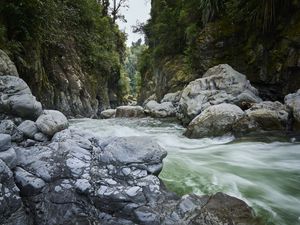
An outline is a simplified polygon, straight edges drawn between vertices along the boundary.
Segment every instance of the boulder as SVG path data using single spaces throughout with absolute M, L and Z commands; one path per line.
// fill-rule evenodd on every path
M 157 103 L 157 102 L 152 100 L 147 103 L 145 107 L 145 113 L 151 116 L 151 117 L 160 118 L 172 117 L 176 117 L 177 109 L 173 104 L 172 102 L 167 102 Z
M 2 152 L 8 150 L 11 146 L 11 136 L 6 134 L 0 134 L 0 152 Z
M 0 76 L 7 75 L 16 76 L 18 77 L 19 75 L 16 67 L 12 61 L 10 59 L 6 53 L 0 49 Z
M 69 124 L 69 123 L 66 117 L 61 112 L 54 110 L 44 110 L 42 115 L 37 119 L 36 124 L 39 130 L 43 133 L 51 137 L 56 133 L 65 129 L 68 128 Z
M 226 64 L 221 64 L 210 69 L 204 74 L 202 78 L 193 81 L 183 90 L 179 104 L 183 114 L 184 114 L 183 123 L 188 123 L 194 118 L 207 108 L 213 105 L 217 105 L 223 103 L 229 103 L 234 104 L 244 109 L 249 108 L 251 103 L 258 103 L 262 101 L 258 96 L 258 92 L 250 83 L 247 79 L 246 76 L 234 70 L 233 68 Z
M 32 121 L 28 120 L 27 120 L 23 122 L 18 126 L 18 129 L 22 132 L 23 132 L 24 135 L 30 138 L 33 138 L 36 133 L 38 133 L 38 129 L 36 123 Z
M 161 103 L 166 102 L 172 102 L 174 104 L 178 104 L 178 103 L 180 100 L 182 93 L 182 91 L 180 91 L 173 93 L 169 93 L 165 95 L 161 101 Z
M 116 114 L 116 109 L 107 109 L 109 110 L 105 110 L 100 113 L 100 117 L 103 119 L 107 119 L 114 118 Z
M 185 133 L 186 136 L 192 138 L 200 138 L 209 137 L 222 136 L 227 134 L 231 134 L 233 131 L 233 127 L 236 122 L 244 116 L 244 112 L 237 106 L 232 104 L 222 103 L 222 104 L 211 106 L 206 109 L 199 115 L 194 119 L 189 124 Z
M 145 116 L 143 107 L 139 106 L 119 106 L 121 107 L 117 107 L 116 112 L 116 117 L 122 117 L 126 118 L 135 117 L 143 117 Z
M 48 136 L 40 132 L 39 132 L 35 134 L 33 138 L 35 138 L 33 139 L 40 142 L 44 142 L 49 140 Z
M 246 110 L 244 117 L 239 120 L 234 126 L 234 129 L 237 134 L 242 133 L 246 133 L 258 131 L 286 131 L 288 127 L 289 113 L 287 107 L 279 102 L 275 102 L 265 101 L 257 104 L 253 104 L 250 109 Z
M 36 98 L 32 95 L 31 91 L 26 83 L 21 79 L 17 77 L 11 76 L 0 76 L 0 113 L 10 114 L 24 118 L 32 119 L 36 119 L 42 112 L 42 106 L 40 102 L 36 101 Z
M 300 88 L 296 93 L 290 94 L 285 97 L 284 102 L 285 100 L 285 104 L 291 111 L 293 116 L 294 124 L 294 129 L 296 130 L 300 130 Z

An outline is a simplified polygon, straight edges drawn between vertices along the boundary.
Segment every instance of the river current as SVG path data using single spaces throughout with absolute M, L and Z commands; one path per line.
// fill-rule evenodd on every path
M 265 137 L 246 139 L 237 141 L 231 136 L 218 138 L 190 139 L 183 136 L 184 128 L 176 123 L 157 120 L 152 118 L 134 119 L 123 119 L 96 120 L 88 119 L 71 120 L 71 126 L 91 132 L 98 136 L 147 136 L 154 139 L 169 152 L 164 162 L 164 168 L 160 176 L 168 188 L 180 195 L 191 193 L 201 194 L 213 194 L 220 191 L 239 198 L 243 200 L 253 208 L 258 216 L 262 217 L 266 225 L 300 225 L 300 143 L 289 141 L 278 141 Z

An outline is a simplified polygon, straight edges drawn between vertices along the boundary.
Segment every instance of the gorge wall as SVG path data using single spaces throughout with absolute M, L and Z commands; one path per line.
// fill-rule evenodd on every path
M 77 1 L 53 1 L 47 0 L 42 2 L 34 0 L 24 1 L 9 1 L 5 0 L 0 2 L 0 48 L 8 54 L 18 69 L 20 77 L 27 82 L 35 96 L 48 108 L 60 110 L 68 116 L 81 116 L 90 117 L 94 116 L 103 109 L 109 108 L 121 102 L 122 98 L 118 84 L 120 77 L 120 69 L 123 59 L 125 37 L 107 14 L 101 4 L 96 1 L 81 0 Z
M 215 1 L 214 5 L 211 1 L 171 1 L 167 0 L 163 1 L 152 0 L 151 18 L 144 28 L 150 48 L 144 52 L 141 70 L 142 78 L 142 90 L 144 90 L 139 99 L 140 104 L 151 95 L 155 93 L 159 101 L 167 93 L 179 91 L 191 81 L 201 77 L 210 68 L 219 64 L 226 63 L 246 75 L 253 85 L 259 89 L 260 95 L 264 100 L 277 100 L 282 101 L 286 94 L 296 91 L 300 86 L 300 6 L 299 1 L 278 1 L 272 5 L 268 5 L 271 1 L 251 1 L 237 0 Z

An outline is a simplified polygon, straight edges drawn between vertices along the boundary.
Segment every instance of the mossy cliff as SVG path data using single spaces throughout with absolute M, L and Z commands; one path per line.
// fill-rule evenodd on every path
M 144 28 L 149 46 L 147 51 L 148 57 L 140 58 L 144 65 L 148 63 L 147 69 L 141 70 L 144 94 L 140 95 L 140 103 L 155 92 L 157 98 L 161 99 L 164 94 L 177 91 L 191 81 L 202 76 L 206 70 L 218 64 L 227 63 L 237 70 L 245 74 L 254 86 L 258 88 L 263 99 L 282 101 L 284 96 L 299 89 L 300 85 L 300 5 L 299 1 L 278 1 L 270 6 L 267 1 L 251 1 L 237 0 L 215 1 L 206 0 L 200 1 L 165 1 L 152 0 L 152 7 L 151 18 Z
M 58 109 L 69 116 L 95 116 L 101 110 L 117 104 L 122 101 L 121 91 L 118 84 L 125 49 L 124 45 L 125 37 L 107 14 L 100 3 L 95 0 L 62 1 L 54 0 L 41 1 L 37 0 L 5 0 L 0 2 L 0 46 L 12 59 L 16 65 L 20 75 L 29 85 L 33 92 L 46 108 Z

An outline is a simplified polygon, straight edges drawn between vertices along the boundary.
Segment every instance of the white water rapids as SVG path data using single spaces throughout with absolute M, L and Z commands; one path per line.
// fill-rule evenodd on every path
M 255 209 L 256 213 L 263 218 L 266 224 L 279 225 L 300 225 L 300 143 L 284 142 L 274 141 L 262 142 L 263 136 L 256 140 L 233 141 L 235 137 L 226 137 L 210 139 L 188 139 L 182 135 L 184 128 L 177 124 L 148 118 L 138 119 L 121 119 L 97 120 L 88 119 L 72 120 L 71 126 L 89 131 L 98 136 L 148 136 L 157 140 L 159 144 L 168 151 L 168 155 L 164 162 L 164 168 L 160 176 L 170 190 L 175 192 L 181 195 L 193 192 L 197 194 L 212 194 L 221 191 L 244 200 Z

